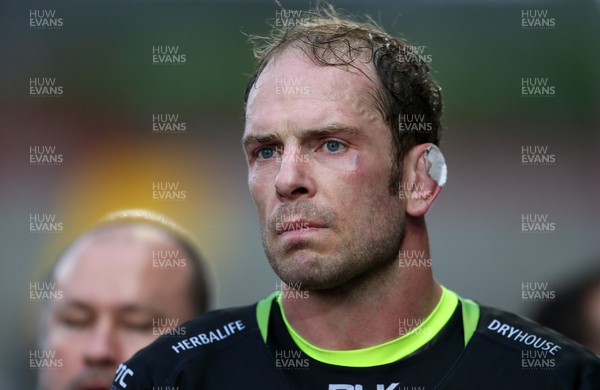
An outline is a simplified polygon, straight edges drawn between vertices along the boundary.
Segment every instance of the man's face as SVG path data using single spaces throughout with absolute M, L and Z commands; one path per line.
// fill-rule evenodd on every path
M 355 68 L 317 67 L 298 50 L 288 49 L 271 62 L 259 77 L 248 98 L 244 144 L 249 169 L 248 176 L 250 190 L 258 209 L 265 251 L 272 267 L 282 280 L 293 287 L 308 290 L 330 289 L 339 286 L 376 268 L 395 261 L 402 241 L 404 218 L 404 205 L 400 197 L 391 195 L 388 188 L 392 166 L 392 141 L 390 132 L 374 105 L 370 93 L 376 84 Z M 376 77 L 371 66 L 356 63 L 374 81 Z
M 179 325 L 193 316 L 191 301 L 189 295 L 190 264 L 180 269 L 162 267 L 153 262 L 153 250 L 163 254 L 179 249 L 179 258 L 188 258 L 187 254 L 171 239 L 150 227 L 134 230 L 129 226 L 115 228 L 95 234 L 61 261 L 55 272 L 56 289 L 62 292 L 62 299 L 50 304 L 43 348 L 56 352 L 56 358 L 62 359 L 63 365 L 60 369 L 44 370 L 40 373 L 40 384 L 43 389 L 109 389 L 118 365 L 166 331 L 167 325 Z

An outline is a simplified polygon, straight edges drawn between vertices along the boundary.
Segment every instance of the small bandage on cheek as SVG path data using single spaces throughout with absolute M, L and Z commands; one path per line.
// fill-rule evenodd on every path
M 444 186 L 446 182 L 447 178 L 447 168 L 444 157 L 442 153 L 436 145 L 430 145 L 425 151 L 423 155 L 424 160 L 427 173 L 439 186 Z

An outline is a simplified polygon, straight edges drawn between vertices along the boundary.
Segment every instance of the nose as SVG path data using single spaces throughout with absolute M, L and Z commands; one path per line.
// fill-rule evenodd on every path
M 116 367 L 120 361 L 120 349 L 117 340 L 117 336 L 115 326 L 107 319 L 99 319 L 91 330 L 90 338 L 86 346 L 84 353 L 84 361 L 87 366 L 104 367 Z
M 279 197 L 283 199 L 291 200 L 303 197 L 310 197 L 314 195 L 315 189 L 315 185 L 311 173 L 310 162 L 307 154 L 301 153 L 298 148 L 286 148 L 280 156 L 278 156 L 279 162 L 279 167 L 275 182 L 276 191 Z

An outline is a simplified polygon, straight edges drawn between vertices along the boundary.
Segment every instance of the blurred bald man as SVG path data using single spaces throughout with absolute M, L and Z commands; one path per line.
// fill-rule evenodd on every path
M 49 302 L 43 307 L 41 316 L 40 347 L 56 352 L 55 358 L 62 359 L 62 368 L 41 370 L 38 379 L 38 387 L 45 390 L 82 389 L 109 389 L 118 365 L 161 335 L 185 335 L 185 327 L 175 327 L 209 310 L 210 290 L 206 264 L 187 233 L 173 222 L 158 214 L 142 210 L 127 210 L 110 215 L 96 227 L 78 238 L 59 256 L 50 273 L 50 280 L 62 294 L 62 299 Z

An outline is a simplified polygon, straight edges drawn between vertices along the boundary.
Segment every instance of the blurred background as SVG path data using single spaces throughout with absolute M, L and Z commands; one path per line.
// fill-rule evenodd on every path
M 270 23 L 286 17 L 273 1 L 15 1 L 0 2 L 0 249 L 1 355 L 0 384 L 28 388 L 35 373 L 28 370 L 29 347 L 34 337 L 37 304 L 29 295 L 30 284 L 42 281 L 50 264 L 66 244 L 111 210 L 144 207 L 166 214 L 193 233 L 217 277 L 216 307 L 249 304 L 275 290 L 277 281 L 263 253 L 257 216 L 247 188 L 245 162 L 240 142 L 243 126 L 243 92 L 254 61 L 245 34 L 267 34 Z M 368 14 L 390 32 L 421 48 L 443 90 L 445 103 L 443 149 L 449 168 L 449 181 L 428 217 L 435 277 L 463 296 L 529 316 L 547 299 L 524 294 L 533 288 L 548 293 L 600 264 L 600 50 L 600 1 L 331 1 L 353 14 Z M 152 183 L 163 183 L 186 193 L 185 200 L 154 200 Z M 177 50 L 176 63 L 153 62 L 153 50 Z M 303 12 L 316 3 L 303 1 L 282 1 L 285 9 Z M 31 230 L 31 219 L 55 219 L 49 231 Z M 543 92 L 523 92 L 533 83 L 547 83 Z M 538 230 L 528 230 L 526 222 L 545 220 Z

